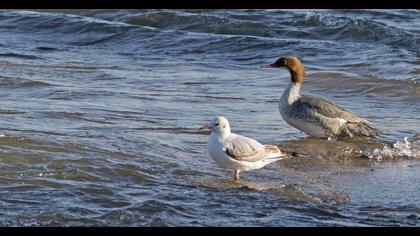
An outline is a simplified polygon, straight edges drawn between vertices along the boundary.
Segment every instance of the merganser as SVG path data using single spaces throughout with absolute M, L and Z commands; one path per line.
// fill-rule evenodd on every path
M 302 131 L 310 136 L 319 137 L 350 137 L 350 138 L 363 136 L 370 137 L 378 135 L 383 131 L 370 127 L 368 121 L 357 116 L 347 111 L 343 108 L 322 98 L 313 96 L 304 95 L 300 95 L 300 89 L 304 78 L 305 72 L 303 65 L 298 58 L 291 56 L 286 56 L 280 58 L 272 64 L 262 66 L 262 68 L 287 68 L 291 76 L 291 81 L 284 92 L 280 99 L 279 106 L 280 113 L 283 119 L 290 125 Z
M 217 117 L 213 118 L 210 124 L 205 124 L 200 127 L 199 130 L 211 130 L 207 145 L 209 154 L 214 161 L 223 168 L 234 170 L 234 181 L 240 181 L 240 171 L 246 171 L 255 169 L 259 169 L 270 163 L 295 155 L 295 153 L 284 151 L 273 145 L 264 145 L 253 139 L 240 135 L 231 132 L 230 125 L 227 119 L 221 115 Z

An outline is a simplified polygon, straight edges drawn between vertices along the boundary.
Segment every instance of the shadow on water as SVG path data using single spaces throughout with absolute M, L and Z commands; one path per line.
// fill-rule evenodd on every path
M 281 173 L 283 176 L 281 180 L 273 179 L 270 180 L 260 179 L 255 182 L 247 180 L 241 180 L 239 183 L 229 179 L 217 180 L 202 180 L 197 183 L 199 187 L 221 191 L 234 191 L 238 194 L 257 193 L 270 195 L 288 202 L 309 204 L 320 207 L 327 206 L 331 204 L 345 204 L 351 201 L 350 196 L 325 182 L 318 181 L 315 183 L 312 181 L 308 182 L 308 175 L 294 172 L 296 173 Z M 282 169 L 285 172 L 290 172 L 290 171 Z

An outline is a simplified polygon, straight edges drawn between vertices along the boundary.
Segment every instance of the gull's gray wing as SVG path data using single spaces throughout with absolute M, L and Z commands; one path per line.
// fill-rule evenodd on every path
M 225 150 L 226 148 L 226 154 L 235 159 L 239 161 L 244 161 L 255 162 L 263 159 L 267 157 L 264 146 L 257 141 L 253 139 L 238 135 L 232 133 L 226 141 Z
M 343 108 L 337 105 L 322 98 L 313 96 L 302 95 L 291 105 L 290 110 L 294 114 L 298 116 L 303 116 L 298 118 L 309 120 L 313 120 L 318 119 L 313 115 L 316 113 L 326 117 L 331 118 L 343 119 L 349 122 L 353 123 L 357 123 L 362 122 L 360 123 L 368 124 L 369 122 L 347 111 Z

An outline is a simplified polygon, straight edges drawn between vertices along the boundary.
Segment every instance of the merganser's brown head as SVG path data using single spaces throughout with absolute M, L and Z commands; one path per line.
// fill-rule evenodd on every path
M 291 78 L 292 82 L 301 84 L 303 80 L 305 73 L 304 67 L 303 65 L 298 58 L 291 56 L 284 56 L 275 61 L 274 63 L 263 66 L 261 67 L 264 68 L 287 68 L 291 74 Z

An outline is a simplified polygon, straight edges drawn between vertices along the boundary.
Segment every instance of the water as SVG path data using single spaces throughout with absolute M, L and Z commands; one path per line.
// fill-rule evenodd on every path
M 0 17 L 0 225 L 5 226 L 334 226 L 419 226 L 420 210 L 419 120 L 420 114 L 420 60 L 420 12 L 416 10 L 75 10 L 50 10 L 24 11 L 2 10 Z M 279 115 L 277 102 L 289 79 L 288 72 L 283 70 L 262 70 L 258 66 L 271 63 L 282 55 L 294 55 L 301 58 L 307 71 L 303 92 L 330 99 L 372 122 L 375 127 L 386 130 L 387 134 L 376 140 L 329 140 L 311 139 L 285 123 Z M 217 115 L 224 115 L 230 120 L 233 131 L 269 144 L 276 144 L 284 148 L 308 153 L 308 156 L 276 162 L 262 169 L 243 173 L 241 183 L 233 183 L 233 172 L 219 168 L 206 153 L 207 134 L 197 132 L 198 126 Z

